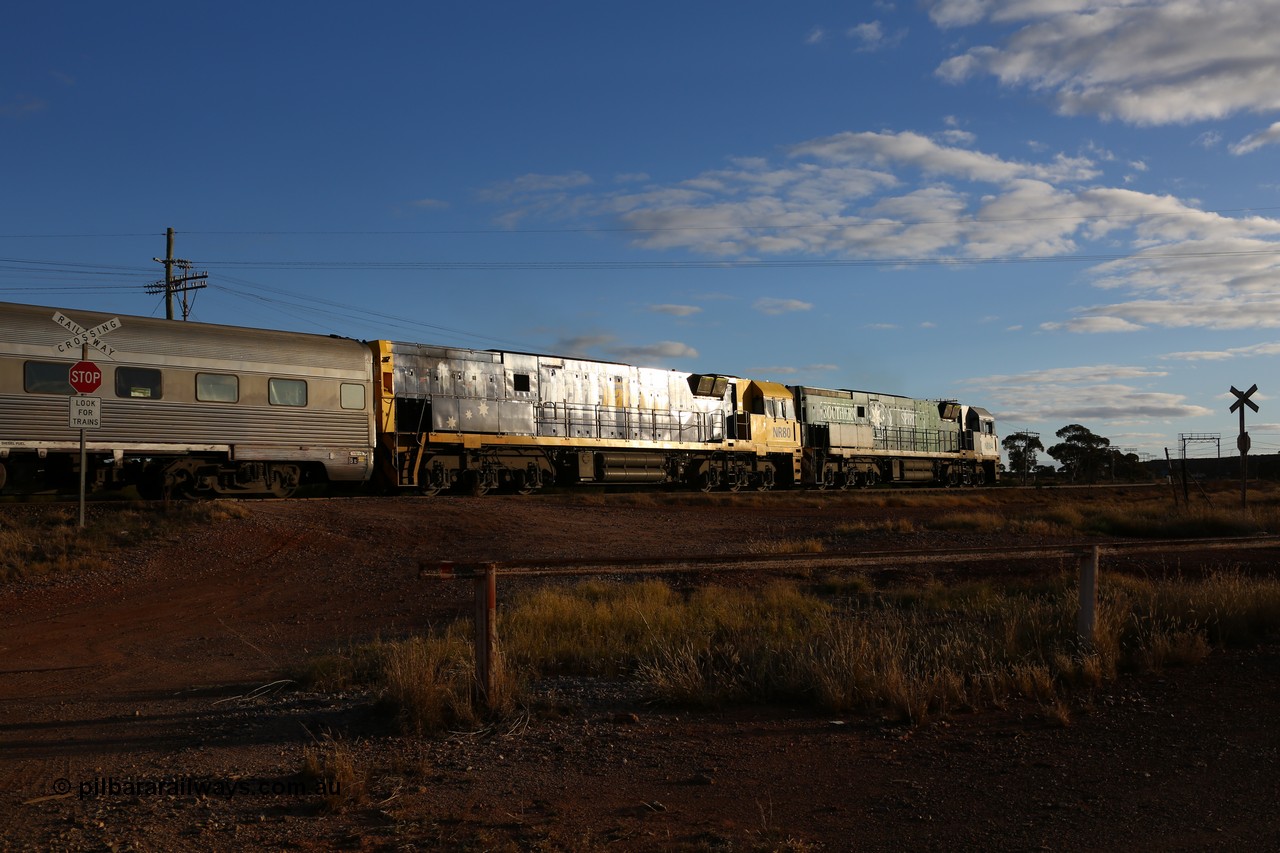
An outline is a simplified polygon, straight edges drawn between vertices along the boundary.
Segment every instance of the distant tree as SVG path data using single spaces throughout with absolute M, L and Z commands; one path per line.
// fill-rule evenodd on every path
M 1123 453 L 1119 451 L 1113 451 L 1111 462 L 1113 478 L 1131 481 L 1143 481 L 1152 479 L 1151 473 L 1141 461 L 1137 453 Z
M 1037 468 L 1037 451 L 1044 451 L 1044 447 L 1037 433 L 1018 432 L 1006 436 L 1002 441 L 1002 446 L 1006 450 L 1009 460 L 1009 471 L 1019 475 L 1023 484 L 1027 482 L 1028 474 Z
M 1077 424 L 1070 424 L 1054 433 L 1062 441 L 1047 449 L 1048 454 L 1060 463 L 1064 472 L 1073 481 L 1094 482 L 1108 467 L 1110 439 L 1096 435 L 1084 426 Z

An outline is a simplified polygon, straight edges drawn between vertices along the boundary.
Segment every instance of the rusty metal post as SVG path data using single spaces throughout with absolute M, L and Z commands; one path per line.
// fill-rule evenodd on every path
M 1099 564 L 1099 549 L 1096 545 L 1087 549 L 1081 556 L 1079 586 L 1079 609 L 1077 621 L 1077 633 L 1084 646 L 1091 647 L 1095 641 L 1097 593 L 1097 580 Z
M 487 562 L 475 576 L 475 668 L 476 690 L 480 705 L 487 708 L 491 707 L 495 699 L 497 668 L 496 579 L 496 564 Z

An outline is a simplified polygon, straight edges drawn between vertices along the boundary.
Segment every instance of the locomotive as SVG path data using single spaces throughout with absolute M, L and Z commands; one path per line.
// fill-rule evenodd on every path
M 135 487 L 142 497 L 257 495 L 286 496 L 308 483 L 370 483 L 391 491 L 432 495 L 447 490 L 532 492 L 552 484 L 650 484 L 705 489 L 848 488 L 887 483 L 981 484 L 994 481 L 998 456 L 994 417 L 981 407 L 858 391 L 795 386 L 719 373 L 691 373 L 580 358 L 319 335 L 125 316 L 111 334 L 112 358 L 101 360 L 100 428 L 86 431 L 86 480 L 95 489 Z M 78 479 L 80 436 L 68 423 L 69 369 L 80 353 L 68 351 L 51 319 L 62 312 L 54 308 L 0 303 L 0 490 L 18 492 L 62 488 Z M 82 322 L 97 324 L 113 319 L 104 314 L 66 309 Z

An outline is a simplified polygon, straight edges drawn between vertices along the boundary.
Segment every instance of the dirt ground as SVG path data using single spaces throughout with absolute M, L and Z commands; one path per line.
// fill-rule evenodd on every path
M 823 535 L 852 519 L 922 514 L 852 494 L 800 501 L 772 495 L 671 503 L 616 496 L 255 501 L 244 515 L 101 554 L 101 568 L 0 585 L 0 848 L 6 850 L 343 849 L 656 850 L 1280 850 L 1280 642 L 1247 651 L 1216 652 L 1202 665 L 1122 678 L 1076 709 L 1065 726 L 1033 707 L 955 714 L 912 727 L 864 716 L 837 718 L 781 706 L 692 711 L 647 705 L 623 684 L 566 681 L 564 713 L 530 715 L 501 728 L 422 739 L 397 735 L 361 695 L 310 694 L 282 681 L 299 664 L 325 651 L 374 637 L 395 638 L 471 611 L 470 584 L 418 576 L 419 560 L 532 559 L 739 553 L 753 542 Z M 363 798 L 334 814 L 316 790 L 297 790 L 305 751 L 338 741 L 367 781 Z M 866 549 L 999 545 L 973 533 L 882 533 L 855 543 Z M 1259 570 L 1275 571 L 1272 554 L 1245 557 Z M 0 513 L 39 513 L 42 506 L 0 505 Z M 500 598 L 528 580 L 500 580 Z M 1240 558 L 1215 553 L 1204 558 L 1217 566 Z

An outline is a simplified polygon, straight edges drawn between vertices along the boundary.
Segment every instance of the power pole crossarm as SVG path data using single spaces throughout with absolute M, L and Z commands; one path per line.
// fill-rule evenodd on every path
M 184 320 L 188 319 L 190 312 L 190 306 L 186 293 L 207 287 L 204 281 L 208 276 L 207 272 L 193 273 L 191 261 L 174 258 L 174 229 L 168 228 L 166 232 L 166 257 L 152 259 L 165 265 L 165 280 L 147 285 L 147 293 L 165 293 L 166 319 L 174 319 L 173 297 L 175 293 L 182 293 L 182 311 Z M 185 272 L 180 276 L 174 276 L 174 267 L 180 268 Z

